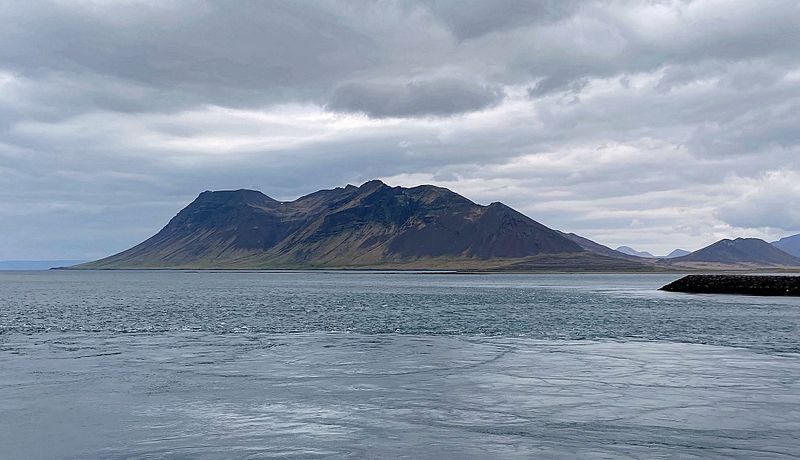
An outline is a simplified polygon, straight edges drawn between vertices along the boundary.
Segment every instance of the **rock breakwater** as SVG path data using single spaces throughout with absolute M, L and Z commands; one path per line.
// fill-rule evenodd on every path
M 699 293 L 734 294 L 766 296 L 800 296 L 800 276 L 738 275 L 688 275 L 659 289 L 672 292 Z

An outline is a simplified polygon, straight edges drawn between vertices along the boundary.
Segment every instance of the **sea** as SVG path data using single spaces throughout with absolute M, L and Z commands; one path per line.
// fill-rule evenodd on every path
M 322 271 L 246 272 L 216 271 L 54 271 L 0 272 L 0 459 L 257 459 L 288 458 L 525 459 L 708 458 L 775 459 L 800 457 L 800 298 L 699 295 L 661 292 L 657 289 L 681 276 L 674 274 L 478 274 Z

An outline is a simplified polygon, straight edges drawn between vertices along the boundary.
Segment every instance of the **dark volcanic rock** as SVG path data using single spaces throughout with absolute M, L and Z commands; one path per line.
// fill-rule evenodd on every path
M 661 290 L 673 292 L 731 294 L 737 294 L 767 296 L 800 296 L 800 276 L 735 275 L 688 275 L 661 288 Z

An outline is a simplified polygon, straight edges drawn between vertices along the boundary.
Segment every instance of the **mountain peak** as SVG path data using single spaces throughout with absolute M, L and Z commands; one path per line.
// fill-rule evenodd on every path
M 200 196 L 215 195 L 245 195 L 254 194 L 267 196 L 261 192 L 256 190 L 250 189 L 234 189 L 230 190 L 207 190 L 200 193 Z
M 765 241 L 757 238 L 739 238 L 732 239 L 723 239 L 688 255 L 669 259 L 673 263 L 683 263 L 687 262 L 698 263 L 708 263 L 738 265 L 753 265 L 782 267 L 783 266 L 800 266 L 800 259 L 795 257 L 776 248 Z
M 357 188 L 369 190 L 384 187 L 388 187 L 385 183 L 380 180 L 376 179 L 374 179 L 364 183 L 359 187 Z
M 219 190 L 215 191 L 207 190 L 199 194 L 195 201 L 208 201 L 212 200 L 216 201 L 235 200 L 246 200 L 250 199 L 276 201 L 259 191 L 250 189 L 237 189 L 235 190 Z

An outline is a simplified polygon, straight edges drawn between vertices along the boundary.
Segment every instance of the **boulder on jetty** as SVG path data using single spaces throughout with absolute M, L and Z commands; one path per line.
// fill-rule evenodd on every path
M 800 296 L 800 276 L 737 275 L 688 275 L 659 289 L 672 292 L 697 293 L 733 294 L 767 296 Z

